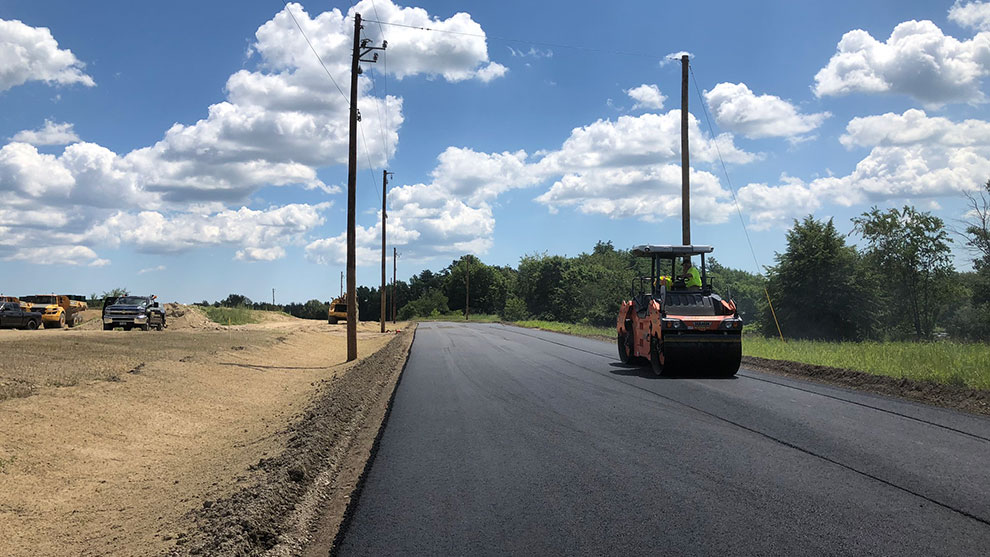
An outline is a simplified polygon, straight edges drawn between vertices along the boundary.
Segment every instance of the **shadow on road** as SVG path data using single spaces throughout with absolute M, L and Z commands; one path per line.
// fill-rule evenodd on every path
M 735 376 L 727 377 L 722 374 L 705 370 L 677 371 L 672 372 L 668 371 L 659 376 L 654 374 L 648 363 L 644 363 L 640 365 L 632 363 L 626 364 L 615 362 L 609 364 L 610 368 L 609 373 L 616 375 L 638 377 L 646 379 L 711 379 L 734 380 Z

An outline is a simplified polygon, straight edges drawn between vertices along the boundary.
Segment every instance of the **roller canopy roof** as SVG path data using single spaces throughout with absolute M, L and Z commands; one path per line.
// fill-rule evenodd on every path
M 632 255 L 639 257 L 651 257 L 667 259 L 711 253 L 714 247 L 705 245 L 637 245 L 632 248 Z

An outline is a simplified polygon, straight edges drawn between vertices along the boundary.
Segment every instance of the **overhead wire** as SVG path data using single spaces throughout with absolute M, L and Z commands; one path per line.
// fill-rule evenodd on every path
M 378 113 L 380 127 L 382 135 L 385 163 L 386 168 L 388 166 L 389 152 L 388 148 L 387 131 L 388 127 L 387 122 L 388 113 L 387 98 L 387 49 L 382 51 L 384 71 L 378 73 L 382 76 L 385 88 L 385 92 L 381 100 L 378 100 L 377 93 L 375 86 L 375 80 L 372 79 L 373 95 L 376 99 L 376 110 Z M 376 3 L 372 0 L 373 10 L 377 19 L 382 42 L 385 43 L 385 35 L 377 9 Z M 385 115 L 384 121 L 382 115 L 383 111 Z M 379 108 L 380 104 L 385 106 Z
M 284 5 L 291 18 L 309 46 L 333 84 L 345 100 L 345 101 L 350 108 L 350 100 L 340 87 L 323 61 L 321 57 L 306 34 L 290 9 L 289 10 L 287 0 L 283 0 Z
M 705 118 L 708 127 L 712 138 L 712 143 L 714 146 L 728 186 L 741 224 L 749 247 L 755 263 L 757 272 L 761 277 L 763 276 L 762 267 L 759 262 L 749 233 L 743 217 L 736 193 L 719 148 L 712 123 L 693 68 L 693 63 L 688 66 Z M 765 286 L 764 291 L 781 340 L 783 341 L 784 339 L 767 287 Z
M 387 25 L 425 31 L 476 37 L 491 40 L 557 48 L 564 48 L 603 53 L 646 58 L 656 58 L 657 55 L 647 53 L 620 51 L 582 46 L 529 40 L 503 37 L 481 33 L 473 33 L 440 29 L 390 22 L 364 19 L 363 21 L 368 21 L 376 23 L 380 25 Z

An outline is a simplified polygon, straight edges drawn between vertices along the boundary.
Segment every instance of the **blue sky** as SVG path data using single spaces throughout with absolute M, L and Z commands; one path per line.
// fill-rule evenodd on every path
M 990 125 L 985 80 L 990 71 L 990 5 L 979 2 L 766 2 L 755 8 L 736 2 L 612 2 L 539 2 L 315 3 L 248 2 L 85 3 L 0 1 L 0 292 L 19 295 L 50 291 L 87 294 L 120 286 L 176 301 L 217 300 L 234 291 L 264 301 L 275 287 L 279 301 L 327 299 L 337 292 L 343 263 L 346 201 L 347 105 L 297 28 L 298 22 L 341 89 L 348 90 L 352 14 L 363 13 L 366 38 L 390 43 L 384 59 L 362 67 L 358 190 L 358 284 L 379 284 L 381 169 L 394 171 L 389 194 L 389 245 L 398 248 L 400 280 L 471 252 L 491 264 L 516 264 L 522 255 L 542 252 L 577 255 L 604 239 L 624 248 L 639 243 L 680 243 L 679 150 L 680 64 L 667 59 L 672 53 L 690 52 L 699 91 L 691 84 L 692 240 L 716 246 L 716 258 L 732 267 L 757 270 L 717 155 L 723 157 L 760 265 L 772 264 L 792 220 L 812 213 L 850 232 L 849 218 L 871 208 L 912 204 L 954 223 L 965 213 L 962 192 L 975 190 L 990 177 Z M 956 265 L 969 269 L 967 252 L 959 246 Z

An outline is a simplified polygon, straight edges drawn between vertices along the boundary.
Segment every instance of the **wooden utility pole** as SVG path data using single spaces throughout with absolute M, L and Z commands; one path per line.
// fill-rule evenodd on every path
M 682 175 L 682 245 L 691 245 L 690 224 L 690 203 L 689 199 L 690 181 L 688 122 L 688 104 L 689 88 L 688 84 L 689 74 L 689 56 L 685 54 L 681 56 L 682 71 L 681 126 L 681 153 Z
M 469 320 L 469 292 L 470 286 L 469 282 L 470 272 L 470 255 L 465 255 L 466 271 L 466 282 L 465 305 L 465 320 Z
M 275 288 L 273 288 L 272 291 L 272 304 L 273 306 L 276 305 L 275 298 Z
M 347 347 L 347 362 L 357 359 L 357 322 L 356 275 L 355 223 L 357 152 L 357 124 L 360 118 L 357 106 L 358 84 L 358 76 L 361 72 L 360 62 L 377 62 L 377 52 L 371 60 L 362 58 L 374 50 L 384 50 L 385 46 L 379 47 L 368 47 L 369 39 L 361 39 L 361 15 L 355 12 L 350 91 L 349 133 L 348 183 L 347 202 L 347 249 L 346 260 L 347 282 L 347 323 L 346 327 Z
M 386 291 L 387 282 L 386 273 L 386 221 L 387 217 L 386 210 L 386 190 L 388 175 L 393 174 L 383 168 L 382 205 L 382 241 L 381 264 L 381 279 L 380 302 L 380 332 L 385 333 L 386 309 L 386 300 L 387 302 Z
M 392 293 L 392 318 L 393 324 L 395 324 L 397 315 L 396 314 L 396 265 L 397 253 L 396 248 L 393 248 L 393 270 Z

